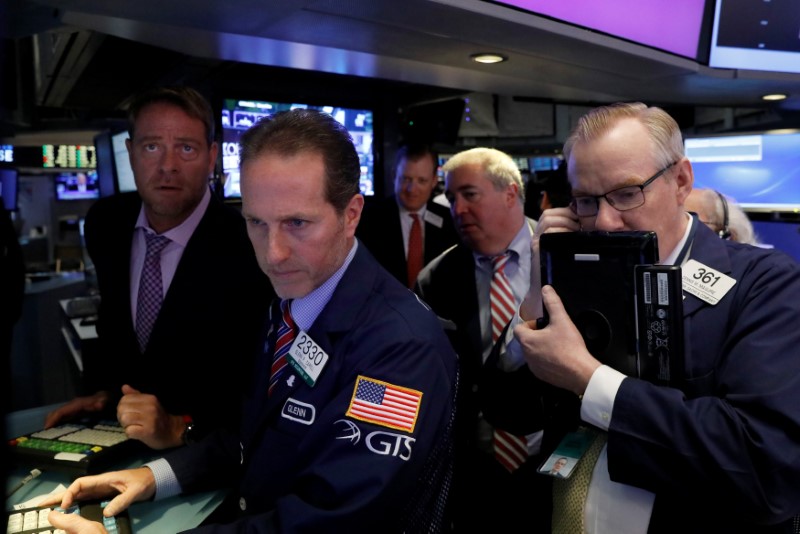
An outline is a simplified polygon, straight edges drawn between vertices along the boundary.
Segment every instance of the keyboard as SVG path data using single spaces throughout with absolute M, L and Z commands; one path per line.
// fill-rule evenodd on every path
M 66 303 L 65 310 L 68 317 L 73 318 L 79 318 L 97 315 L 100 301 L 100 296 L 90 296 L 88 297 L 79 297 L 71 299 Z
M 84 420 L 80 423 L 70 423 L 18 437 L 9 441 L 12 459 L 15 464 L 29 465 L 42 470 L 49 469 L 65 472 L 78 476 L 102 472 L 114 467 L 115 463 L 130 459 L 131 455 L 145 448 L 140 442 L 128 438 L 117 421 L 98 421 Z
M 79 503 L 66 510 L 59 507 L 37 507 L 10 511 L 7 526 L 7 534 L 62 534 L 66 531 L 53 528 L 48 521 L 48 514 L 53 509 L 67 513 L 77 513 L 89 520 L 100 522 L 110 534 L 131 534 L 130 520 L 126 511 L 114 517 L 107 518 L 102 515 L 102 510 L 109 501 L 90 503 Z

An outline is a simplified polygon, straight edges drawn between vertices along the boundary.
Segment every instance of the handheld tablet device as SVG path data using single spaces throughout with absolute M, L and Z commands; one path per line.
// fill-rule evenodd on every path
M 552 285 L 561 299 L 568 314 L 580 332 L 590 353 L 601 362 L 629 376 L 639 377 L 635 283 L 635 267 L 639 265 L 651 265 L 658 262 L 658 246 L 655 232 L 570 232 L 545 234 L 540 237 L 541 285 Z M 546 310 L 541 326 L 547 325 L 548 317 Z

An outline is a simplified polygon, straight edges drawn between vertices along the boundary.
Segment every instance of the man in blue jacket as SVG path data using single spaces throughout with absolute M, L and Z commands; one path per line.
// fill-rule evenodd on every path
M 219 512 L 230 524 L 201 526 L 201 532 L 298 532 L 437 531 L 445 528 L 444 512 L 451 471 L 451 433 L 457 377 L 457 359 L 434 314 L 376 262 L 354 236 L 364 202 L 358 187 L 359 161 L 346 130 L 329 115 L 311 110 L 294 110 L 263 120 L 246 133 L 241 140 L 243 211 L 258 260 L 282 301 L 274 307 L 270 327 L 265 329 L 265 353 L 259 357 L 247 391 L 241 428 L 237 434 L 220 432 L 142 468 L 79 479 L 69 487 L 61 503 L 123 491 L 105 508 L 107 514 L 117 513 L 134 501 L 225 486 L 233 487 L 230 510 Z M 73 533 L 87 526 L 81 519 L 52 512 L 51 523 Z
M 540 380 L 576 394 L 583 422 L 599 429 L 608 437 L 593 468 L 583 511 L 578 518 L 587 532 L 786 532 L 791 517 L 800 512 L 800 328 L 800 267 L 787 255 L 724 240 L 684 210 L 684 202 L 692 188 L 693 170 L 685 155 L 678 124 L 663 110 L 637 103 L 613 105 L 597 109 L 584 116 L 566 142 L 564 151 L 573 197 L 571 207 L 548 210 L 540 218 L 533 244 L 543 232 L 590 230 L 615 231 L 656 231 L 662 264 L 682 265 L 685 360 L 682 379 L 667 387 L 624 375 L 592 357 L 553 288 L 534 283 L 519 312 L 525 322 L 514 329 L 527 365 Z M 541 316 L 542 299 L 550 318 L 548 326 L 537 330 L 533 320 Z M 554 527 L 562 512 L 554 502 Z

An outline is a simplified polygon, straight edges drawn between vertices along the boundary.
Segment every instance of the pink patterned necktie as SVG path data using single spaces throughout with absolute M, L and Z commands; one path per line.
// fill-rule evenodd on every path
M 169 238 L 146 232 L 146 253 L 141 275 L 137 299 L 136 332 L 141 353 L 146 348 L 163 300 L 163 288 L 160 258 L 162 250 L 171 242 Z
M 500 255 L 491 258 L 493 269 L 493 274 L 490 285 L 490 295 L 492 342 L 496 342 L 515 313 L 516 304 L 511 286 L 504 272 L 507 263 L 511 256 L 508 251 Z M 525 462 L 528 456 L 527 444 L 524 437 L 515 435 L 495 427 L 493 434 L 493 449 L 496 460 L 510 472 L 513 472 Z
M 288 364 L 286 356 L 292 344 L 297 332 L 297 328 L 291 315 L 291 299 L 281 301 L 280 307 L 282 312 L 281 322 L 277 331 L 272 363 L 268 393 L 271 395 L 275 386 L 283 374 Z

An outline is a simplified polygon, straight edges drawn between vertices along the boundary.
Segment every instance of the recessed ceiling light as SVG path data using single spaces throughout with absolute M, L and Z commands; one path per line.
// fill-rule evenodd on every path
M 764 95 L 762 96 L 762 100 L 769 101 L 778 101 L 783 100 L 787 98 L 787 94 L 781 94 L 777 93 L 779 94 L 770 94 Z
M 470 56 L 472 60 L 479 63 L 488 64 L 498 63 L 506 61 L 508 58 L 500 54 L 492 53 L 478 53 Z

